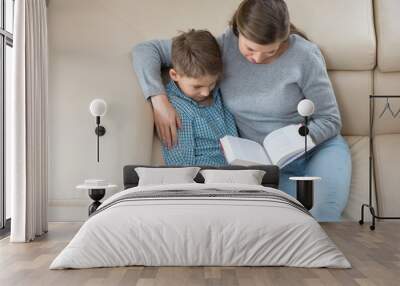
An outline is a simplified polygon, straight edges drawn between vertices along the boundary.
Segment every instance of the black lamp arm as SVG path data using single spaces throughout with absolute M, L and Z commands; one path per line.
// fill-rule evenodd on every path
M 307 116 L 304 117 L 304 122 L 301 126 L 298 131 L 300 135 L 304 137 L 305 145 L 305 159 L 307 159 L 307 136 L 309 133 L 308 124 L 309 120 Z
M 100 124 L 100 116 L 96 116 L 96 123 L 97 127 L 95 129 L 95 133 L 97 136 L 97 162 L 99 162 L 99 137 L 104 135 L 106 133 L 106 129 L 102 126 Z

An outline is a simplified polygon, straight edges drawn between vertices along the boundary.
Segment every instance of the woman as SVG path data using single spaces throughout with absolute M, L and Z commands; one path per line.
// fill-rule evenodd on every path
M 283 0 L 244 0 L 239 6 L 233 17 L 228 30 L 218 38 L 223 55 L 224 73 L 220 86 L 225 105 L 233 113 L 241 137 L 247 138 L 261 143 L 264 137 L 273 130 L 287 125 L 302 123 L 302 118 L 297 112 L 297 105 L 304 98 L 312 100 L 316 110 L 309 123 L 310 135 L 317 146 L 310 152 L 306 162 L 303 157 L 296 160 L 281 170 L 280 189 L 295 197 L 295 184 L 289 180 L 289 176 L 320 176 L 322 180 L 316 182 L 314 206 L 311 212 L 319 221 L 338 221 L 346 204 L 350 186 L 351 172 L 351 156 L 345 140 L 340 136 L 341 122 L 340 115 L 335 97 L 327 72 L 324 59 L 318 47 L 301 36 L 290 23 L 287 5 Z M 169 148 L 176 143 L 176 131 L 180 126 L 180 120 L 168 100 L 161 80 L 160 69 L 170 65 L 171 40 L 157 40 L 139 44 L 133 49 L 134 67 L 146 98 L 151 98 L 156 128 L 159 136 Z

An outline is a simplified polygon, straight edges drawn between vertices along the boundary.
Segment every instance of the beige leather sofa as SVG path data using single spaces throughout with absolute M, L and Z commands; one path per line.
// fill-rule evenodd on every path
M 390 95 L 400 94 L 400 21 L 396 14 L 400 9 L 400 1 L 396 0 L 349 0 L 286 0 L 289 7 L 293 23 L 299 28 L 306 33 L 310 40 L 318 44 L 324 55 L 332 82 L 340 108 L 343 122 L 342 133 L 347 140 L 351 149 L 353 166 L 350 197 L 344 215 L 347 219 L 356 220 L 360 219 L 360 208 L 362 203 L 368 202 L 369 124 L 369 95 L 373 94 Z M 376 126 L 375 152 L 379 210 L 381 215 L 400 216 L 400 142 L 400 132 L 400 116 L 396 119 L 384 116 L 378 120 L 378 115 L 384 106 L 385 100 L 376 100 Z M 162 163 L 158 140 L 155 137 L 153 163 Z M 391 104 L 396 112 L 400 107 L 400 98 L 397 102 L 392 100 Z
M 50 216 L 55 220 L 75 219 L 78 207 L 82 217 L 86 217 L 86 194 L 79 195 L 70 191 L 77 183 L 93 175 L 91 170 L 117 184 L 121 184 L 122 165 L 135 163 L 152 164 L 161 163 L 160 145 L 151 128 L 153 123 L 151 109 L 142 96 L 130 64 L 130 50 L 134 44 L 148 39 L 172 37 L 179 30 L 191 28 L 206 28 L 219 35 L 226 27 L 231 16 L 241 0 L 201 0 L 172 0 L 168 1 L 152 0 L 126 0 L 104 1 L 78 0 L 53 0 L 49 6 L 50 81 L 50 166 Z M 368 122 L 370 94 L 400 94 L 400 21 L 397 14 L 400 9 L 400 0 L 287 0 L 293 23 L 303 30 L 311 40 L 318 44 L 324 55 L 341 111 L 343 122 L 343 132 L 349 143 L 352 153 L 353 171 L 351 191 L 345 214 L 347 218 L 358 220 L 360 216 L 360 205 L 368 199 Z M 382 215 L 400 215 L 399 167 L 400 159 L 400 116 L 398 119 L 382 118 L 377 120 L 376 157 L 379 193 L 379 205 Z M 95 97 L 105 98 L 111 109 L 103 121 L 107 129 L 107 135 L 102 138 L 102 165 L 96 165 L 93 155 L 93 120 L 87 112 L 89 101 Z M 400 101 L 392 103 L 396 112 L 400 107 Z M 383 105 L 378 104 L 376 108 L 379 113 Z M 82 144 L 76 144 L 76 138 L 81 138 Z
M 288 0 L 288 4 L 293 22 L 309 36 L 310 40 L 318 44 L 324 55 L 329 73 L 340 108 L 343 124 L 342 134 L 346 137 L 350 146 L 353 160 L 351 191 L 344 216 L 357 221 L 360 217 L 360 205 L 368 201 L 368 152 L 369 148 L 368 135 L 369 95 L 374 93 L 374 70 L 376 66 L 376 37 L 374 21 L 374 1 L 356 0 L 352 1 L 340 0 L 331 1 L 327 0 L 308 0 L 304 1 Z
M 306 31 L 310 38 L 319 45 L 325 56 L 330 75 L 340 107 L 343 121 L 343 128 L 342 132 L 348 140 L 352 152 L 353 174 L 350 197 L 344 216 L 358 220 L 361 202 L 367 202 L 368 180 L 368 145 L 369 95 L 400 95 L 400 22 L 398 16 L 400 9 L 400 0 L 377 0 L 373 1 L 357 0 L 348 1 L 310 0 L 302 1 L 288 0 L 293 22 Z M 385 216 L 400 216 L 400 177 L 398 173 L 400 158 L 400 116 L 395 119 L 387 114 L 380 118 L 379 116 L 384 107 L 386 99 L 379 99 L 375 101 L 374 132 L 376 136 L 374 141 L 378 208 L 379 214 Z M 400 100 L 389 100 L 395 112 L 400 108 Z
M 374 94 L 396 95 L 400 95 L 400 20 L 398 16 L 400 9 L 400 1 L 396 0 L 374 0 L 374 8 L 377 44 L 377 66 L 374 70 L 373 78 Z M 378 205 L 381 210 L 381 214 L 387 216 L 399 216 L 400 196 L 400 168 L 399 164 L 400 160 L 400 118 L 380 120 L 377 126 L 377 130 L 380 134 L 376 137 L 375 144 L 376 171 L 379 203 Z M 395 111 L 399 110 L 400 106 L 400 102 L 396 102 L 393 106 Z

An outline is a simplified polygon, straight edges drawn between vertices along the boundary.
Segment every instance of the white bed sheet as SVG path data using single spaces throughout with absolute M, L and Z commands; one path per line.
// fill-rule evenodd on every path
M 155 266 L 280 266 L 347 268 L 351 267 L 349 262 L 312 217 L 289 205 L 258 199 L 216 198 L 186 198 L 184 199 L 153 199 L 122 202 L 105 209 L 87 220 L 72 240 L 50 265 L 50 269 L 106 267 L 136 265 Z M 293 198 L 278 190 L 261 186 L 232 184 L 192 184 L 135 187 L 116 194 L 105 201 L 100 208 L 110 202 L 130 192 L 136 192 L 160 190 L 202 190 L 207 189 L 230 190 L 263 190 L 276 193 L 295 201 Z

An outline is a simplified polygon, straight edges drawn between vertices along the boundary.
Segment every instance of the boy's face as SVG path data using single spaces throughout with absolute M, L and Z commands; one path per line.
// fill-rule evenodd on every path
M 206 101 L 209 97 L 211 92 L 215 87 L 219 76 L 208 75 L 197 78 L 193 78 L 178 74 L 174 69 L 170 69 L 170 75 L 171 79 L 175 81 L 178 85 L 182 92 L 187 96 L 200 103 Z

